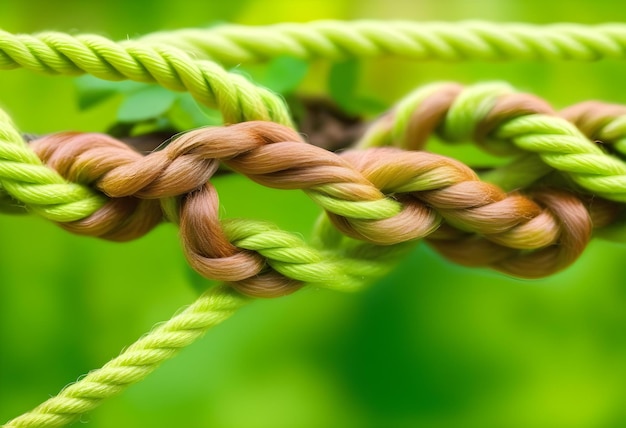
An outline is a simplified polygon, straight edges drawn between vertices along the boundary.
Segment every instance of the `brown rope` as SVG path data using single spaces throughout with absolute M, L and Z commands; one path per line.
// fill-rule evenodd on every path
M 226 127 L 198 129 L 180 136 L 162 150 L 143 156 L 119 141 L 104 135 L 67 133 L 42 137 L 31 144 L 43 161 L 69 180 L 92 185 L 113 199 L 89 218 L 63 225 L 73 232 L 119 240 L 133 239 L 145 233 L 163 219 L 159 199 L 180 196 L 180 230 L 185 253 L 191 265 L 204 276 L 233 283 L 242 292 L 255 295 L 275 296 L 297 289 L 299 283 L 270 270 L 261 255 L 236 248 L 226 238 L 219 220 L 217 194 L 209 182 L 220 161 L 264 185 L 282 189 L 304 189 L 346 202 L 375 201 L 391 197 L 402 203 L 403 210 L 395 216 L 378 219 L 349 218 L 328 211 L 329 218 L 347 236 L 385 245 L 431 236 L 430 243 L 448 257 L 463 264 L 487 265 L 514 275 L 530 277 L 546 275 L 563 268 L 578 257 L 591 236 L 592 220 L 583 202 L 564 191 L 540 190 L 526 196 L 516 193 L 507 195 L 494 185 L 481 182 L 470 168 L 455 160 L 425 152 L 410 152 L 389 148 L 345 152 L 342 156 L 307 144 L 293 130 L 270 122 L 248 122 Z M 602 215 L 610 219 L 615 206 L 607 203 Z M 443 219 L 445 226 L 438 229 Z

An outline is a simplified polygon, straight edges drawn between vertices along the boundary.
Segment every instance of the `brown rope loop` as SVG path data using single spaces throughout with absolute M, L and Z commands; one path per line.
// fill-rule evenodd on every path
M 98 134 L 58 134 L 33 141 L 33 147 L 43 161 L 69 179 L 92 185 L 114 199 L 89 218 L 65 226 L 76 232 L 116 239 L 130 239 L 143 234 L 162 219 L 158 198 L 180 196 L 180 231 L 185 253 L 191 265 L 205 277 L 228 282 L 246 294 L 269 297 L 286 294 L 297 289 L 302 284 L 274 272 L 260 254 L 240 249 L 230 243 L 222 230 L 218 214 L 219 200 L 210 180 L 220 162 L 266 186 L 283 189 L 306 189 L 345 202 L 375 201 L 392 197 L 403 205 L 400 213 L 392 217 L 378 219 L 348 218 L 329 212 L 330 219 L 339 230 L 350 237 L 386 245 L 432 236 L 435 247 L 453 259 L 486 265 L 520 276 L 541 276 L 570 263 L 580 252 L 588 240 L 584 218 L 590 218 L 582 203 L 573 196 L 545 191 L 534 194 L 536 201 L 520 194 L 507 194 L 497 187 L 480 181 L 472 169 L 453 159 L 425 152 L 409 152 L 393 148 L 381 148 L 346 152 L 341 156 L 304 143 L 294 130 L 269 122 L 247 122 L 226 127 L 197 129 L 180 136 L 162 150 L 143 156 L 117 140 Z M 471 257 L 458 255 L 452 243 L 470 248 Z M 451 99 L 457 89 L 453 88 L 447 92 Z
M 288 294 L 300 288 L 302 284 L 297 281 L 287 278 L 271 270 L 263 257 L 254 252 L 240 249 L 231 244 L 222 229 L 218 213 L 219 202 L 217 193 L 212 185 L 208 183 L 199 189 L 188 194 L 181 200 L 180 217 L 180 233 L 183 247 L 187 260 L 194 269 L 202 275 L 211 279 L 227 282 L 244 294 L 260 297 L 274 297 Z
M 525 249 L 534 249 L 554 244 L 558 234 L 559 224 L 552 214 L 527 197 L 517 194 L 508 195 L 496 186 L 482 182 L 470 168 L 459 162 L 442 156 L 424 152 L 408 152 L 394 148 L 387 147 L 362 151 L 345 152 L 344 156 L 369 180 L 387 194 L 403 196 L 404 200 L 414 200 L 413 212 L 419 212 L 421 222 L 411 222 L 409 217 L 404 225 L 398 225 L 396 229 L 416 230 L 421 227 L 425 236 L 436 230 L 441 217 L 448 224 L 462 231 L 484 235 L 487 239 L 512 248 Z M 359 237 L 346 221 L 333 214 L 329 214 L 332 221 L 342 232 L 350 236 Z M 395 240 L 393 236 L 385 235 L 379 239 Z M 403 217 L 397 216 L 387 220 L 394 221 Z
M 476 267 L 487 266 L 514 276 L 528 278 L 537 278 L 553 274 L 567 267 L 579 257 L 591 237 L 592 225 L 592 220 L 587 209 L 580 199 L 566 192 L 550 189 L 545 189 L 534 193 L 534 200 L 546 208 L 549 212 L 558 222 L 558 233 L 553 244 L 532 252 L 514 249 L 476 235 L 467 235 L 463 236 L 457 232 L 454 240 L 455 233 L 449 230 L 447 236 L 443 234 L 439 236 L 433 235 L 428 240 L 429 244 L 447 258 L 462 265 Z
M 129 164 L 143 159 L 142 155 L 136 152 L 122 142 L 102 134 L 88 133 L 73 133 L 67 132 L 43 136 L 31 142 L 31 147 L 43 162 L 70 181 L 91 185 L 107 172 L 119 165 Z M 128 241 L 144 235 L 161 222 L 163 217 L 159 200 L 143 200 L 132 197 L 111 198 L 101 209 L 84 219 L 60 224 L 64 229 L 74 233 L 116 241 Z
M 621 117 L 626 117 L 626 106 L 596 101 L 585 101 L 571 106 L 561 110 L 560 116 L 571 122 L 575 125 L 587 136 L 593 140 L 598 140 L 602 143 L 612 144 L 617 139 L 625 138 L 623 134 L 610 129 L 611 123 Z

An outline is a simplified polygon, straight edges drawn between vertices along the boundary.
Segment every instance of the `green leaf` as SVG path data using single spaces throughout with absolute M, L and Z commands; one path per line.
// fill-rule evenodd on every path
M 286 56 L 280 56 L 275 58 L 265 65 L 247 65 L 246 67 L 238 66 L 231 69 L 229 71 L 243 76 L 247 79 L 280 94 L 288 94 L 293 92 L 300 84 L 308 72 L 309 68 L 309 64 L 303 60 Z
M 294 91 L 302 81 L 306 75 L 309 69 L 309 65 L 306 61 L 292 57 L 282 56 L 274 59 L 270 62 L 265 71 L 265 78 L 258 82 L 274 91 L 282 94 L 286 94 Z
M 346 109 L 348 113 L 359 114 L 368 113 L 375 114 L 379 114 L 389 108 L 387 104 L 375 98 L 363 96 L 356 96 L 352 101 Z
M 77 90 L 78 102 L 78 106 L 80 110 L 86 110 L 96 105 L 117 94 L 129 93 L 146 88 L 148 84 L 130 81 L 124 81 L 118 82 L 99 79 L 90 75 L 84 75 L 75 79 L 75 85 Z
M 159 86 L 152 85 L 131 93 L 123 100 L 117 113 L 117 119 L 121 122 L 137 122 L 155 118 L 167 112 L 176 99 L 176 94 Z
M 167 115 L 173 126 L 178 130 L 187 130 L 212 125 L 220 125 L 223 123 L 221 113 L 216 110 L 207 108 L 197 103 L 189 93 L 180 93 L 168 112 Z
M 328 82 L 328 91 L 335 102 L 344 109 L 349 110 L 354 107 L 354 103 L 359 75 L 360 65 L 356 59 L 338 63 L 333 65 L 329 73 Z

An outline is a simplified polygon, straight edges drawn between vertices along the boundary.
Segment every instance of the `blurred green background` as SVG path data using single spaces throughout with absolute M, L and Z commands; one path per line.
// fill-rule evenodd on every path
M 254 302 L 136 386 L 84 418 L 93 427 L 213 427 L 217 428 L 306 427 L 485 427 L 626 428 L 626 298 L 625 245 L 596 239 L 577 263 L 564 272 L 547 279 L 532 281 L 515 280 L 490 271 L 454 266 L 421 244 L 390 276 L 357 294 L 349 295 L 308 289 L 285 298 Z M 37 217 L 0 215 L 0 420 L 5 421 L 35 406 L 87 371 L 99 367 L 155 324 L 192 301 L 195 295 L 174 227 L 166 224 L 135 243 L 117 244 L 72 235 Z M 626 7 L 618 0 L 575 1 L 432 0 L 216 1 L 0 1 L 0 27 L 10 32 L 63 31 L 72 33 L 95 32 L 118 40 L 154 31 L 206 25 L 218 21 L 254 24 L 327 18 L 350 19 L 362 18 L 432 20 L 482 19 L 500 21 L 597 23 L 623 18 Z M 541 95 L 558 107 L 590 98 L 626 103 L 625 62 L 574 63 L 444 64 L 386 59 L 367 61 L 358 87 L 362 93 L 390 103 L 418 85 L 437 80 L 456 80 L 467 83 L 496 79 L 509 81 L 519 88 Z M 21 70 L 0 73 L 0 102 L 25 132 L 44 133 L 60 130 L 104 130 L 120 101 L 115 99 L 87 112 L 78 111 L 73 78 L 40 76 Z M 264 218 L 306 235 L 319 211 L 302 193 L 266 190 L 238 176 L 216 179 L 225 216 Z M 309 92 L 323 91 L 326 77 L 312 72 L 304 85 Z

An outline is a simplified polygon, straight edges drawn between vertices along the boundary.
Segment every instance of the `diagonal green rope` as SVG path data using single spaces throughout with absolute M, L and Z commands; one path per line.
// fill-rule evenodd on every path
M 11 428 L 60 427 L 78 420 L 81 415 L 94 410 L 105 400 L 119 394 L 130 386 L 143 380 L 163 362 L 175 356 L 178 351 L 194 342 L 208 330 L 225 320 L 250 300 L 238 294 L 227 286 L 217 286 L 207 291 L 188 307 L 138 340 L 117 357 L 65 388 L 56 396 L 49 399 L 34 409 L 8 422 L 2 427 Z M 383 247 L 353 241 L 343 237 L 323 217 L 318 224 L 320 250 L 306 245 L 298 236 L 278 229 L 269 223 L 251 220 L 231 219 L 223 222 L 224 230 L 232 243 L 241 248 L 255 251 L 268 258 L 268 265 L 289 277 L 309 282 L 313 286 L 345 291 L 354 291 L 362 288 L 364 284 L 388 273 L 399 259 L 413 247 L 414 243 Z
M 614 201 L 626 202 L 626 162 L 605 152 L 593 143 L 571 123 L 559 117 L 540 114 L 516 115 L 498 124 L 487 137 L 489 147 L 497 147 L 499 151 L 513 153 L 523 151 L 537 154 L 545 164 L 568 175 L 581 187 L 592 193 Z M 496 103 L 498 96 L 514 92 L 508 85 L 500 83 L 485 83 L 466 87 L 452 104 L 436 131 L 439 137 L 448 142 L 471 141 L 475 139 L 475 130 Z M 430 96 L 445 87 L 447 83 L 435 83 L 418 89 L 398 103 L 389 115 L 375 123 L 359 143 L 360 147 L 391 145 L 410 148 L 412 114 Z M 518 171 L 519 187 L 524 187 L 550 170 L 538 166 L 531 166 L 524 171 Z M 508 176 L 507 187 L 517 187 Z M 531 173 L 539 174 L 532 178 Z M 529 166 L 533 163 L 527 160 Z
M 219 107 L 227 123 L 258 119 L 290 124 L 289 112 L 280 98 L 209 61 L 196 60 L 171 44 L 225 63 L 259 61 L 285 54 L 307 59 L 322 57 L 333 59 L 397 55 L 418 59 L 435 59 L 453 61 L 464 59 L 587 60 L 606 58 L 625 59 L 626 25 L 585 26 L 563 25 L 552 26 L 506 25 L 480 23 L 440 24 L 325 21 L 307 24 L 283 24 L 267 27 L 224 26 L 205 31 L 172 33 L 119 43 L 91 35 L 71 36 L 59 33 L 46 33 L 30 36 L 0 32 L 0 69 L 23 68 L 46 74 L 74 75 L 88 73 L 103 79 L 155 82 L 171 90 L 187 90 L 203 104 Z M 81 414 L 93 410 L 103 401 L 146 377 L 162 363 L 198 338 L 209 328 L 225 320 L 248 301 L 223 285 L 205 292 L 195 303 L 139 340 L 120 355 L 33 410 L 9 422 L 5 427 L 61 426 L 76 420 Z M 264 223 L 247 220 L 224 221 L 224 230 L 234 244 L 241 248 L 262 254 L 271 268 L 287 276 L 319 286 L 344 290 L 358 289 L 366 281 L 384 274 L 411 246 L 402 244 L 381 248 L 371 244 L 358 243 L 343 237 L 325 220 L 319 222 L 317 232 L 321 250 L 307 245 L 300 238 Z M 626 168 L 622 162 L 603 153 L 566 121 L 544 115 L 526 115 L 501 123 L 491 136 L 524 151 L 538 154 L 546 164 L 569 175 L 580 185 L 602 196 L 621 201 L 626 200 Z M 88 216 L 103 204 L 104 199 L 84 186 L 67 182 L 43 164 L 26 145 L 6 114 L 0 111 L 0 201 L 12 203 L 10 196 L 42 215 L 55 221 L 70 221 Z M 475 125 L 486 113 L 497 95 L 509 91 L 500 87 L 483 87 L 467 94 L 451 111 L 439 133 L 449 140 L 470 138 Z M 395 129 L 400 131 L 410 118 L 408 109 Z
M 404 57 L 419 60 L 459 61 L 464 60 L 539 60 L 547 61 L 562 60 L 591 61 L 605 58 L 616 59 L 626 59 L 626 24 L 583 25 L 577 24 L 561 24 L 539 25 L 516 23 L 495 23 L 475 21 L 461 22 L 423 22 L 366 20 L 349 22 L 333 20 L 324 20 L 305 23 L 285 23 L 263 26 L 224 25 L 206 29 L 187 29 L 153 33 L 139 39 L 144 42 L 172 44 L 185 50 L 227 64 L 234 64 L 264 61 L 280 55 L 287 55 L 307 60 L 319 58 L 338 60 L 384 56 Z
M 106 38 L 94 35 L 71 36 L 67 34 L 51 32 L 32 35 L 16 35 L 0 30 L 0 69 L 22 68 L 50 75 L 76 75 L 87 73 L 104 80 L 131 80 L 141 82 L 155 82 L 167 89 L 178 91 L 188 91 L 200 102 L 211 107 L 216 106 L 221 112 L 226 123 L 235 123 L 250 120 L 268 120 L 287 125 L 292 124 L 287 107 L 282 99 L 270 91 L 255 85 L 240 75 L 228 72 L 214 62 L 194 59 L 181 50 L 162 44 L 149 44 L 130 41 L 123 43 L 116 43 Z
M 180 350 L 193 342 L 209 329 L 228 318 L 248 301 L 224 285 L 208 290 L 190 306 L 137 341 L 117 357 L 111 360 L 101 368 L 91 372 L 77 382 L 66 387 L 56 396 L 49 399 L 34 409 L 6 423 L 3 428 L 32 427 L 60 427 L 76 421 L 81 415 L 94 409 L 105 400 L 120 393 L 129 386 L 142 380 L 155 370 L 162 362 L 171 358 Z

